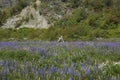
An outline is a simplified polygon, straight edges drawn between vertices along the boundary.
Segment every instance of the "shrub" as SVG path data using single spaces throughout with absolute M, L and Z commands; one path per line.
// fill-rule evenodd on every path
M 89 36 L 95 38 L 93 37 L 97 38 L 102 37 L 102 38 L 106 38 L 110 37 L 110 35 L 107 30 L 99 29 L 95 29 L 97 30 L 93 30 L 89 35 Z

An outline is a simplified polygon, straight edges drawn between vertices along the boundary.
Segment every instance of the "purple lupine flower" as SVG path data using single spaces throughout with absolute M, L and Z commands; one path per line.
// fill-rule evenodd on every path
M 69 75 L 70 73 L 70 75 L 74 74 L 74 63 L 72 63 L 68 72 Z
M 42 56 L 48 55 L 47 54 L 47 50 L 43 49 L 41 52 Z
M 36 72 L 32 73 L 34 74 L 34 78 L 38 77 L 37 76 L 37 73 Z
M 0 60 L 0 68 L 2 66 L 2 62 Z
M 5 80 L 5 78 L 6 77 L 2 76 L 2 80 Z
M 87 64 L 91 64 L 92 63 L 90 58 L 87 54 L 86 57 L 86 62 Z
M 89 75 L 90 73 L 90 69 L 85 66 L 83 66 L 82 65 L 81 70 L 85 72 L 85 74 Z
M 5 63 L 3 59 L 1 62 L 1 65 L 4 65 Z
M 26 61 L 27 62 L 25 58 L 24 60 L 24 65 L 26 65 Z
M 5 71 L 6 74 L 9 74 L 10 70 L 9 72 L 9 68 L 6 68 Z
M 34 59 L 33 61 L 32 59 L 32 65 L 36 64 L 35 63 Z
M 81 73 L 77 72 L 76 71 L 75 76 L 80 76 L 80 74 Z
M 9 61 L 7 59 L 5 65 L 6 66 L 10 65 L 9 64 Z
M 28 49 L 32 52 L 35 52 L 36 50 L 36 48 L 35 47 L 31 47 Z
M 10 65 L 10 69 L 14 71 L 15 73 L 16 71 L 15 63 L 12 63 L 12 65 Z
M 22 71 L 22 76 L 24 76 L 25 72 L 23 68 Z
M 55 71 L 55 69 L 54 65 L 52 65 L 50 71 L 52 73 L 56 72 Z
M 80 63 L 81 68 L 82 66 L 86 66 L 85 65 L 84 63 Z
M 63 73 L 66 73 L 67 72 L 67 68 L 66 64 L 64 64 Z
M 59 75 L 59 73 L 62 74 L 63 72 L 61 69 L 57 68 L 56 67 L 56 71 Z
M 33 74 L 35 71 L 34 66 L 31 71 L 32 71 Z
M 26 74 L 28 74 L 28 68 L 26 68 L 25 71 Z
M 98 72 L 97 71 L 97 67 L 96 63 L 93 67 L 94 73 Z
M 42 69 L 38 69 L 38 74 L 42 75 L 43 74 L 43 70 Z

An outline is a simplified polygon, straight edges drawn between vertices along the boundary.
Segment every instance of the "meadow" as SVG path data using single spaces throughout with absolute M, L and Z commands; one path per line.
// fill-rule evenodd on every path
M 52 42 L 28 41 L 10 41 L 8 42 L 0 42 L 0 80 L 120 80 L 120 42 L 102 42 L 98 41 L 90 42 L 66 42 L 60 43 L 56 42 Z

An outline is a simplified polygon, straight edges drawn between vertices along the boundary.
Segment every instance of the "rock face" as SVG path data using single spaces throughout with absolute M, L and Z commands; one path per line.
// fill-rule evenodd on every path
M 25 27 L 32 28 L 47 28 L 51 25 L 47 23 L 49 22 L 45 19 L 45 17 L 41 15 L 40 16 L 39 10 L 34 8 L 32 4 L 30 4 L 30 5 L 23 9 L 20 14 L 19 14 L 8 19 L 7 18 L 7 22 L 3 24 L 5 25 L 1 26 L 4 28 L 21 28 Z M 34 3 L 37 3 L 37 7 L 41 6 L 40 5 L 40 1 L 38 0 Z
M 41 1 L 40 0 L 36 0 L 36 2 L 35 3 L 37 7 L 39 7 L 41 3 Z
M 35 2 L 31 2 L 28 6 L 23 9 L 22 9 L 21 13 L 18 14 L 9 18 L 10 19 L 7 19 L 6 23 L 3 24 L 2 28 L 17 28 L 17 29 L 25 27 L 30 28 L 48 28 L 52 25 L 57 21 L 64 17 L 66 14 L 70 14 L 72 10 L 73 9 L 68 8 L 66 4 L 67 3 L 64 3 L 60 1 L 59 2 L 57 1 L 54 2 L 54 1 L 47 2 L 47 3 L 43 1 L 37 0 Z

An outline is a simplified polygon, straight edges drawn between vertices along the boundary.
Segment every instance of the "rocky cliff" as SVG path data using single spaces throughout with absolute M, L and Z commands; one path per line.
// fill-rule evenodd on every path
M 66 4 L 60 1 L 61 2 L 52 2 L 51 0 L 51 3 L 47 3 L 42 1 L 42 2 L 38 0 L 34 1 L 36 2 L 31 2 L 28 6 L 23 9 L 22 10 L 19 14 L 13 16 L 7 19 L 6 23 L 3 24 L 2 28 L 21 28 L 25 27 L 32 28 L 47 28 L 54 24 L 54 22 L 55 22 L 59 20 L 65 15 L 70 13 L 72 11 L 65 5 Z
M 6 28 L 21 28 L 25 27 L 34 28 L 48 28 L 49 26 L 48 22 L 47 21 L 44 16 L 40 15 L 39 10 L 35 9 L 31 3 L 30 5 L 26 7 L 22 10 L 20 14 L 14 16 L 9 18 L 9 20 L 8 18 L 6 23 L 3 23 L 5 24 L 1 27 Z M 37 7 L 39 7 L 38 5 Z

